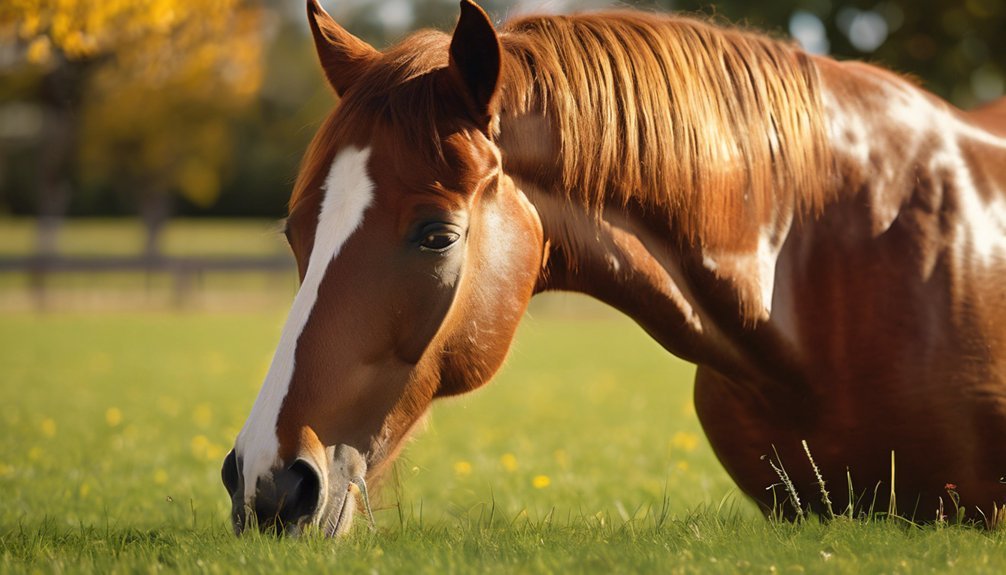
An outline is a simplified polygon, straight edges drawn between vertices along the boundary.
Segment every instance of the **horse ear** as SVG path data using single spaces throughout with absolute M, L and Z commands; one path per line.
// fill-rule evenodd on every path
M 351 87 L 373 60 L 379 56 L 379 52 L 367 43 L 351 34 L 333 20 L 331 16 L 318 4 L 317 0 L 307 0 L 307 14 L 315 45 L 322 66 L 330 84 L 340 97 Z
M 491 106 L 498 87 L 501 63 L 501 50 L 498 37 L 486 12 L 471 0 L 462 0 L 460 17 L 450 45 L 450 66 L 473 107 L 479 120 L 487 120 L 491 114 Z

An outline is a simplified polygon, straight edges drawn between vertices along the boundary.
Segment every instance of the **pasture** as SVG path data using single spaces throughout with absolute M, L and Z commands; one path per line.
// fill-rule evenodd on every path
M 4 306 L 0 330 L 0 572 L 146 572 L 319 571 L 431 573 L 510 572 L 925 573 L 951 571 L 997 573 L 1006 570 L 1006 539 L 1002 530 L 991 533 L 945 523 L 920 527 L 898 518 L 808 520 L 801 524 L 767 521 L 736 490 L 707 445 L 691 406 L 691 367 L 665 353 L 631 322 L 596 304 L 552 295 L 534 303 L 505 367 L 492 384 L 471 396 L 440 402 L 400 458 L 374 501 L 377 529 L 372 533 L 361 519 L 347 540 L 279 540 L 254 534 L 238 539 L 231 534 L 218 467 L 252 405 L 278 336 L 291 289 L 284 285 L 270 303 L 245 308 L 120 311 L 62 310 L 44 314 Z M 261 239 L 261 226 L 240 232 Z M 5 298 L 16 282 L 4 280 Z

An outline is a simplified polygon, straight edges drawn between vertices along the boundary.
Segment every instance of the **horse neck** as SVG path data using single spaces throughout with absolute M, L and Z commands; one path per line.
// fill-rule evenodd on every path
M 768 321 L 771 306 L 774 262 L 793 220 L 793 206 L 782 201 L 754 238 L 735 249 L 724 247 L 713 251 L 700 248 L 701 242 L 685 238 L 674 229 L 673 216 L 665 207 L 609 201 L 600 213 L 592 213 L 561 188 L 561 177 L 552 173 L 552 161 L 528 161 L 528 157 L 551 158 L 555 150 L 548 150 L 547 119 L 527 118 L 502 118 L 501 149 L 507 171 L 537 210 L 542 223 L 545 242 L 545 261 L 536 291 L 571 291 L 586 294 L 606 303 L 630 316 L 667 350 L 689 361 L 717 366 L 726 373 L 787 370 L 785 343 L 773 337 L 752 338 L 750 329 Z M 523 136 L 506 130 L 516 124 L 523 128 Z M 541 130 L 534 136 L 528 126 Z
M 579 291 L 608 303 L 638 321 L 661 345 L 680 357 L 730 373 L 776 379 L 801 371 L 801 347 L 808 345 L 800 326 L 799 270 L 812 269 L 823 243 L 854 243 L 868 253 L 870 241 L 886 231 L 913 197 L 922 201 L 935 182 L 948 182 L 947 166 L 952 166 L 955 190 L 973 190 L 975 174 L 963 172 L 965 149 L 1000 157 L 982 167 L 985 179 L 996 178 L 999 191 L 1006 188 L 1006 155 L 996 151 L 996 138 L 970 125 L 957 112 L 898 77 L 869 66 L 821 61 L 820 66 L 828 133 L 835 164 L 819 166 L 822 171 L 834 170 L 832 198 L 821 215 L 798 213 L 792 202 L 779 197 L 770 219 L 760 223 L 756 235 L 739 245 L 705 249 L 701 238 L 683 239 L 673 228 L 673 214 L 655 206 L 609 203 L 599 215 L 586 213 L 559 184 L 560 178 L 552 174 L 554 133 L 544 117 L 503 118 L 501 145 L 504 157 L 513 159 L 506 167 L 540 213 L 546 240 L 546 262 L 537 290 Z M 919 127 L 933 117 L 946 119 L 937 126 Z M 952 138 L 939 131 L 952 123 L 957 131 Z M 929 189 L 920 188 L 919 181 L 929 182 Z

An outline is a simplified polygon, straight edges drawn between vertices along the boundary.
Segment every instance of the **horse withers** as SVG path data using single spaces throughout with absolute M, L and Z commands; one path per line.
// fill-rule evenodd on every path
M 310 0 L 308 15 L 322 68 L 340 100 L 309 146 L 291 197 L 286 231 L 302 281 L 263 387 L 222 469 L 238 534 L 252 523 L 293 534 L 312 526 L 331 536 L 349 530 L 356 505 L 355 489 L 381 473 L 434 399 L 468 392 L 486 383 L 501 364 L 530 297 L 545 290 L 584 292 L 628 314 L 669 351 L 698 365 L 694 405 L 716 455 L 743 491 L 771 511 L 777 478 L 763 454 L 784 462 L 797 492 L 817 493 L 817 479 L 802 446 L 807 441 L 822 477 L 834 486 L 853 478 L 856 490 L 832 489 L 834 507 L 885 506 L 892 491 L 901 505 L 928 517 L 951 482 L 963 505 L 989 513 L 1006 502 L 1006 370 L 1006 146 L 1000 105 L 965 114 L 897 76 L 863 63 L 839 63 L 759 35 L 681 17 L 627 12 L 521 18 L 497 31 L 477 4 L 464 0 L 454 35 L 423 30 L 382 53 L 347 32 Z M 892 452 L 897 456 L 897 485 L 890 486 Z

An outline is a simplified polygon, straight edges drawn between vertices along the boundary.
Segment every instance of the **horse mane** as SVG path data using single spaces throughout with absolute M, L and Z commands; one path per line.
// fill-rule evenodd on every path
M 707 246 L 737 246 L 757 239 L 757 230 L 771 220 L 778 201 L 800 210 L 819 210 L 827 193 L 830 161 L 815 65 L 804 52 L 786 43 L 758 34 L 718 26 L 686 17 L 630 12 L 610 12 L 569 16 L 533 16 L 507 24 L 501 37 L 505 54 L 500 104 L 504 115 L 540 114 L 552 120 L 560 148 L 554 159 L 563 190 L 597 214 L 609 203 L 637 203 L 647 210 L 667 211 L 683 237 Z
M 800 212 L 819 210 L 826 198 L 831 161 L 825 133 L 817 72 L 811 57 L 790 44 L 761 35 L 684 17 L 634 12 L 605 12 L 565 16 L 530 16 L 506 24 L 499 32 L 503 51 L 500 93 L 495 103 L 499 117 L 544 116 L 555 133 L 540 133 L 540 124 L 522 138 L 552 139 L 559 145 L 552 158 L 536 158 L 536 164 L 554 172 L 560 188 L 596 215 L 609 203 L 637 203 L 646 210 L 667 212 L 683 238 L 709 246 L 750 247 L 781 201 Z M 291 200 L 291 209 L 319 183 L 318 173 L 331 161 L 331 143 L 348 124 L 368 128 L 364 118 L 386 122 L 402 142 L 404 155 L 421 153 L 423 162 L 444 163 L 438 132 L 439 118 L 445 106 L 443 88 L 430 73 L 447 65 L 450 36 L 439 31 L 419 31 L 382 54 L 381 64 L 368 68 L 322 126 L 307 152 Z

